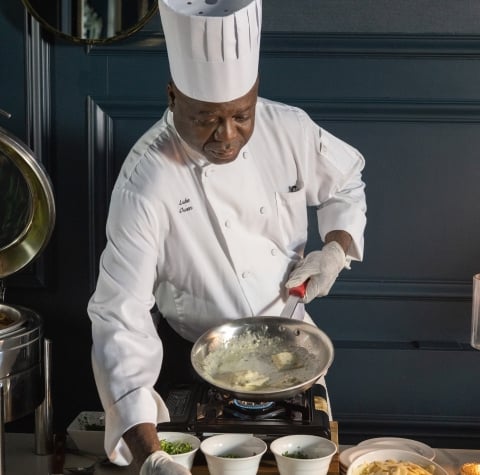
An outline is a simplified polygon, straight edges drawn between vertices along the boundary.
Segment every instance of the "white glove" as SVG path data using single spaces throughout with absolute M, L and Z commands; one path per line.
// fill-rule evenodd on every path
M 347 265 L 347 259 L 344 250 L 337 241 L 332 241 L 323 246 L 322 250 L 310 252 L 305 258 L 298 262 L 290 274 L 289 279 L 285 285 L 288 288 L 296 287 L 309 279 L 303 301 L 304 303 L 308 303 L 316 297 L 321 297 L 326 296 L 329 292 L 340 272 Z
M 180 464 L 175 462 L 170 455 L 163 451 L 157 450 L 148 457 L 142 465 L 139 475 L 191 475 L 191 472 L 187 468 Z

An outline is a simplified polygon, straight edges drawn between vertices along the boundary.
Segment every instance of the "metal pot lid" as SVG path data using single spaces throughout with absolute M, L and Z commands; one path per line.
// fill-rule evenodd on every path
M 4 129 L 0 127 L 0 279 L 13 274 L 27 265 L 44 249 L 50 238 L 55 223 L 55 202 L 49 178 L 42 166 L 36 159 L 31 149 L 17 138 Z

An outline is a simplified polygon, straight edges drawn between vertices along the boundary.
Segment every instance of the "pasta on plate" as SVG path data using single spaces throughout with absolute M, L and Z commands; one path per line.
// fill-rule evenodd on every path
M 434 465 L 421 466 L 412 462 L 389 460 L 377 461 L 365 463 L 359 466 L 355 472 L 355 475 L 432 475 L 435 470 Z

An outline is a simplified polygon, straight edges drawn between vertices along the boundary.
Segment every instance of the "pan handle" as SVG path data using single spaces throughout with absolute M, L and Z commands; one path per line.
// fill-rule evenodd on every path
M 297 297 L 302 298 L 305 296 L 307 284 L 308 284 L 309 279 L 306 280 L 306 281 L 299 285 L 295 287 L 290 288 L 289 291 L 289 295 L 292 295 Z

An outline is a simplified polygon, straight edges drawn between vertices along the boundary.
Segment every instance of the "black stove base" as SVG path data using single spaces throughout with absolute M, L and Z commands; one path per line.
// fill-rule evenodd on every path
M 328 415 L 325 411 L 326 405 L 326 391 L 324 386 L 316 384 L 304 393 L 285 401 L 278 401 L 273 404 L 273 409 L 249 410 L 238 409 L 232 402 L 231 398 L 220 393 L 206 384 L 197 383 L 193 384 L 181 384 L 170 387 L 166 386 L 160 388 L 160 392 L 170 412 L 171 421 L 157 425 L 157 431 L 170 431 L 191 432 L 202 438 L 219 433 L 251 433 L 267 442 L 282 436 L 297 433 L 318 435 L 330 439 L 331 435 Z

